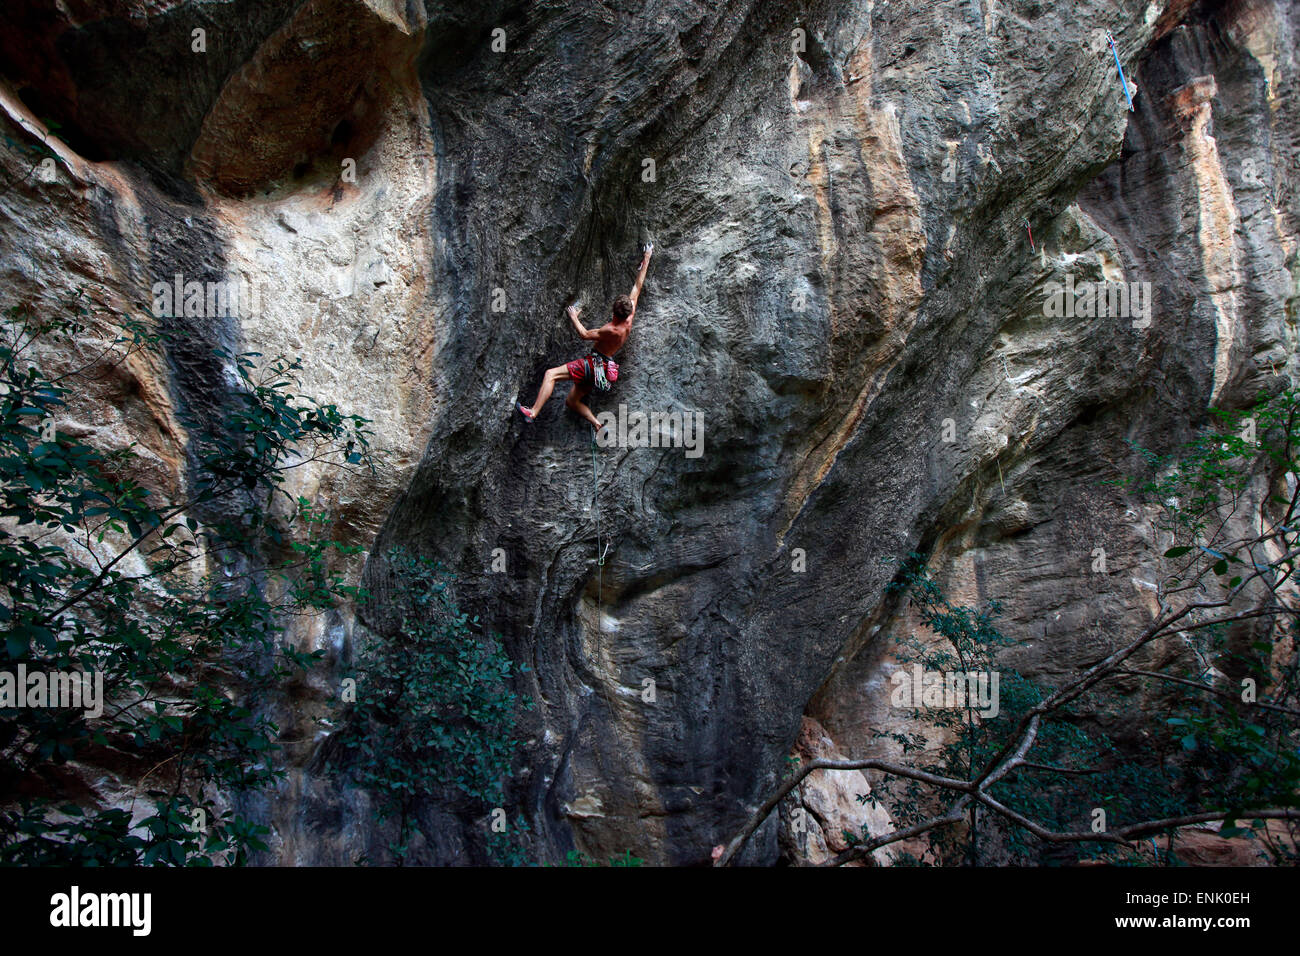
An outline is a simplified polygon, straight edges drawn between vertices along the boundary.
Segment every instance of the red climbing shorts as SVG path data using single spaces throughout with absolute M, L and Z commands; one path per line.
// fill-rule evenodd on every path
M 574 382 L 580 384 L 592 376 L 589 359 L 585 358 L 571 361 L 566 364 L 567 371 Z
M 606 378 L 610 385 L 617 381 L 619 372 L 618 364 L 611 359 L 598 354 L 594 354 L 566 363 L 566 368 L 572 380 L 579 385 L 594 385 L 595 378 L 593 368 L 593 362 L 603 360 Z

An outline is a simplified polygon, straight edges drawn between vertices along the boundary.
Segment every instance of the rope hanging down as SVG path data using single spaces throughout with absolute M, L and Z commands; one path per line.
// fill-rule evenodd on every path
M 597 624 L 599 628 L 599 610 L 603 595 L 603 566 L 605 562 L 605 556 L 608 549 L 608 544 L 603 552 L 601 548 L 600 515 L 599 508 L 599 483 L 596 451 L 597 443 L 593 432 L 591 445 L 593 468 L 593 507 L 595 519 L 597 560 L 598 566 Z

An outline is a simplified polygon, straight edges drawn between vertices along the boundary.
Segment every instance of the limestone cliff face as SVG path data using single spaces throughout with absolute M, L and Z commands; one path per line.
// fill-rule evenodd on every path
M 47 140 L 59 159 L 48 176 L 17 147 L 4 149 L 0 304 L 49 303 L 71 283 L 120 308 L 148 302 L 155 281 L 240 279 L 258 292 L 256 307 L 226 319 L 184 319 L 195 343 L 78 410 L 106 444 L 139 439 L 157 455 L 157 481 L 183 481 L 184 441 L 174 409 L 211 407 L 225 377 L 205 344 L 303 356 L 307 392 L 373 419 L 385 463 L 372 479 L 304 472 L 298 488 L 337 515 L 337 535 L 370 552 L 359 573 L 380 599 L 374 608 L 301 624 L 296 637 L 339 656 L 384 601 L 382 554 L 395 544 L 437 556 L 460 571 L 460 600 L 504 636 L 513 659 L 532 668 L 517 688 L 536 702 L 512 796 L 530 821 L 536 858 L 632 851 L 654 863 L 702 863 L 782 774 L 789 753 L 863 752 L 899 719 L 886 698 L 896 612 L 883 597 L 893 558 L 924 547 L 958 597 L 1003 599 L 1022 672 L 1047 678 L 1091 657 L 1106 630 L 1146 616 L 1153 547 L 1136 506 L 1100 483 L 1133 461 L 1126 440 L 1168 449 L 1213 405 L 1236 406 L 1295 372 L 1300 131 L 1296 62 L 1300 5 L 1284 0 L 1060 4 L 990 0 L 635 0 L 622 4 L 365 0 L 18 2 L 0 36 L 5 134 L 16 144 Z M 561 306 L 579 297 L 593 323 L 631 283 L 638 243 L 652 237 L 657 249 L 615 397 L 595 409 L 702 413 L 703 455 L 677 447 L 602 448 L 593 473 L 588 431 L 556 401 L 529 427 L 513 411 L 549 367 L 581 353 Z M 341 787 L 317 759 L 334 684 L 328 672 L 282 705 L 291 771 L 284 788 L 251 808 L 273 825 L 276 861 L 344 864 L 381 843 L 361 794 Z M 828 830 L 813 852 L 766 826 L 749 851 L 753 863 L 825 850 L 851 815 L 853 782 L 809 780 L 802 801 Z M 433 864 L 479 861 L 482 824 L 431 803 L 416 858 Z M 1052 283 L 1116 282 L 1137 290 L 1124 316 L 1063 314 L 1050 306 Z M 1129 112 L 1104 31 L 1113 32 L 1135 102 Z M 1088 573 L 1096 547 L 1107 549 L 1109 574 Z

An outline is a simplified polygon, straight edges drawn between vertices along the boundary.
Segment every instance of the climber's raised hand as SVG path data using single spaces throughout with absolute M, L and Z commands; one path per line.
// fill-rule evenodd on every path
M 653 243 L 646 243 L 643 247 L 643 255 L 636 280 L 634 286 L 629 295 L 632 300 L 634 309 L 638 301 L 645 279 L 653 249 Z

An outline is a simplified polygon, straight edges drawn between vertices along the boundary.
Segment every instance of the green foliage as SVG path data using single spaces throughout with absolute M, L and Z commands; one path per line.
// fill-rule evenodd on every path
M 566 855 L 564 863 L 559 865 L 566 867 L 575 867 L 582 868 L 607 866 L 612 867 L 640 867 L 646 861 L 631 854 L 630 850 L 625 850 L 622 855 L 614 855 L 609 857 L 607 864 L 602 864 L 578 850 L 571 850 Z
M 298 364 L 275 359 L 259 369 L 252 354 L 233 358 L 236 377 L 216 431 L 187 420 L 193 462 L 185 498 L 164 496 L 129 476 L 144 461 L 134 446 L 106 452 L 52 426 L 72 395 L 138 353 L 158 350 L 163 340 L 142 323 L 93 312 L 79 293 L 59 317 L 38 317 L 18 308 L 4 316 L 0 347 L 0 671 L 80 671 L 102 675 L 105 707 L 97 719 L 72 708 L 0 708 L 0 791 L 6 798 L 0 817 L 0 863 L 89 865 L 241 863 L 261 848 L 266 830 L 219 806 L 216 797 L 265 787 L 280 776 L 273 764 L 278 729 L 259 709 L 258 700 L 319 655 L 303 655 L 282 642 L 285 615 L 320 611 L 358 593 L 330 570 L 332 558 L 350 551 L 327 538 L 328 517 L 283 489 L 286 470 L 313 461 L 339 466 L 370 465 L 366 420 L 290 393 Z M 70 760 L 138 767 L 145 810 L 99 809 L 54 799 L 64 786 L 61 768 Z M 73 361 L 91 351 L 83 365 L 56 375 L 44 367 L 53 352 Z
M 1270 471 L 1294 471 L 1296 451 L 1300 446 L 1300 392 L 1290 389 L 1272 397 L 1261 395 L 1253 407 L 1239 410 L 1212 409 L 1213 425 L 1171 455 L 1158 455 L 1135 445 L 1150 474 L 1125 476 L 1114 483 L 1160 504 L 1156 525 L 1182 542 L 1165 556 L 1178 557 L 1198 549 L 1198 541 L 1206 534 L 1221 531 L 1224 518 L 1239 509 L 1254 478 Z M 1290 502 L 1282 497 L 1275 502 L 1286 507 Z
M 1160 552 L 1173 568 L 1157 589 L 1163 615 L 1178 614 L 1160 640 L 1177 641 L 1155 670 L 1116 668 L 1065 705 L 1046 710 L 1026 764 L 990 786 L 987 793 L 1012 810 L 1056 832 L 1088 833 L 1093 812 L 1105 810 L 1108 830 L 1192 813 L 1230 812 L 1223 834 L 1256 837 L 1276 863 L 1295 863 L 1295 825 L 1290 823 L 1290 840 L 1281 840 L 1250 812 L 1300 806 L 1300 701 L 1295 557 L 1300 556 L 1300 461 L 1300 393 L 1290 389 L 1242 411 L 1217 411 L 1214 426 L 1168 457 L 1138 449 L 1150 473 L 1114 482 L 1149 502 L 1156 528 L 1170 543 Z M 972 709 L 917 712 L 936 731 L 937 745 L 929 750 L 923 733 L 889 734 L 920 770 L 968 780 L 1006 752 L 1011 730 L 1045 699 L 1042 688 L 1003 668 L 998 718 L 977 720 Z M 904 657 L 934 671 L 991 668 L 996 647 L 1008 643 L 996 628 L 997 605 L 978 610 L 951 605 L 915 554 L 903 566 L 896 583 L 939 643 L 903 640 Z M 965 830 L 937 829 L 928 836 L 932 859 L 980 862 L 992 851 L 996 858 L 1032 863 L 1045 849 L 1028 829 L 980 809 Z M 1116 680 L 1157 682 L 1144 690 L 1145 717 L 1165 734 L 1149 734 L 1139 748 L 1110 739 L 1100 727 L 1124 727 L 1125 715 L 1117 713 Z M 915 781 L 892 782 L 894 822 L 900 828 L 926 820 L 944 799 Z M 1111 844 L 1079 842 L 1065 856 L 1104 856 L 1112 862 L 1147 863 L 1151 857 Z M 1168 831 L 1172 851 L 1155 850 L 1158 863 L 1177 864 L 1176 829 Z
M 357 783 L 378 795 L 377 817 L 398 819 L 397 836 L 389 848 L 394 862 L 400 865 L 408 855 L 417 802 L 435 792 L 462 797 L 475 812 L 487 812 L 500 807 L 518 745 L 515 733 L 515 712 L 531 704 L 509 689 L 513 666 L 497 635 L 480 634 L 477 620 L 461 612 L 452 595 L 453 575 L 434 562 L 397 548 L 387 554 L 399 622 L 393 633 L 362 648 L 356 660 L 357 697 L 340 740 L 352 757 L 351 768 Z M 521 861 L 506 835 L 492 833 L 489 842 L 496 861 L 504 863 Z M 527 830 L 522 820 L 516 821 L 515 834 Z
M 1185 808 L 1185 803 L 1169 793 L 1172 780 L 1167 768 L 1151 768 L 1125 755 L 1098 729 L 1083 730 L 1081 718 L 1104 707 L 1104 700 L 1086 696 L 1072 709 L 1055 712 L 1042 722 L 1031 756 L 1034 767 L 1022 768 L 993 784 L 987 793 L 1012 810 L 1056 831 L 1087 830 L 1092 808 L 1103 807 L 1111 819 L 1131 822 L 1165 816 Z M 914 710 L 913 719 L 929 723 L 938 745 L 928 750 L 926 733 L 888 735 L 907 753 L 916 754 L 910 766 L 943 776 L 972 780 L 1000 754 L 1021 717 L 1044 700 L 1043 688 L 1004 666 L 999 671 L 999 712 L 995 718 L 981 718 L 974 708 Z M 913 635 L 899 641 L 902 662 L 934 671 L 982 671 L 995 669 L 997 649 L 1015 644 L 1001 633 L 996 622 L 1001 609 L 995 600 L 978 609 L 952 604 L 929 574 L 920 554 L 908 557 L 891 588 L 905 595 L 927 629 L 940 638 L 940 642 L 923 642 Z M 1028 831 L 984 810 L 975 810 L 965 831 L 948 828 L 929 832 L 930 859 L 980 864 L 995 858 L 1029 865 L 1040 861 L 1042 843 Z M 936 809 L 931 791 L 920 782 L 903 779 L 892 784 L 890 809 L 899 830 L 927 819 Z M 1084 845 L 1079 852 L 1087 857 L 1114 852 L 1113 848 Z
M 1125 483 L 1159 507 L 1157 526 L 1171 535 L 1173 545 L 1163 552 L 1173 569 L 1161 587 L 1164 595 L 1185 595 L 1212 608 L 1193 610 L 1185 635 L 1192 659 L 1170 674 L 1194 689 L 1183 692 L 1162 716 L 1182 756 L 1180 787 L 1195 794 L 1200 804 L 1231 808 L 1247 818 L 1251 809 L 1296 807 L 1300 786 L 1300 659 L 1297 655 L 1296 555 L 1300 545 L 1297 508 L 1300 503 L 1300 392 L 1290 388 L 1274 396 L 1261 395 L 1250 409 L 1215 411 L 1215 424 L 1170 457 L 1142 451 L 1153 475 Z M 1247 829 L 1226 825 L 1227 833 L 1258 832 L 1275 862 L 1298 862 L 1289 846 L 1272 841 L 1258 821 Z
M 522 814 L 517 814 L 513 824 L 503 832 L 490 827 L 487 838 L 488 858 L 496 865 L 506 867 L 525 867 L 533 864 L 525 841 L 531 829 Z

